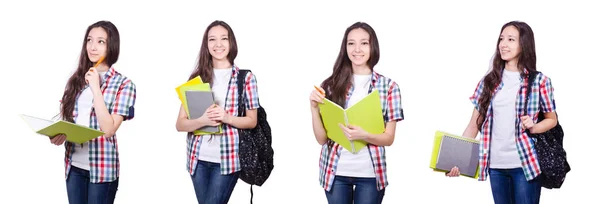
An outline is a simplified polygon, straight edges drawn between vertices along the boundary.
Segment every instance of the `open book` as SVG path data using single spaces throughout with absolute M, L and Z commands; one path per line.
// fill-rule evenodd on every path
M 357 153 L 367 145 L 367 141 L 359 140 L 350 141 L 344 134 L 338 124 L 359 126 L 360 127 L 367 132 L 373 134 L 382 134 L 385 130 L 385 126 L 383 118 L 382 109 L 379 92 L 375 90 L 373 91 L 364 98 L 352 106 L 346 109 L 327 99 L 324 99 L 323 104 L 319 104 L 320 112 L 323 124 L 329 138 L 343 147 L 352 153 Z
M 20 114 L 21 117 L 36 133 L 50 137 L 56 136 L 58 134 L 62 134 L 66 135 L 66 141 L 73 142 L 73 143 L 82 144 L 105 134 L 104 132 L 84 126 L 77 124 L 61 120 L 55 121 L 48 120 L 22 114 Z
M 436 171 L 448 172 L 455 166 L 459 168 L 461 175 L 473 178 L 479 178 L 479 146 L 480 142 L 477 140 L 461 136 L 451 134 L 439 131 L 436 131 L 430 163 L 430 167 Z

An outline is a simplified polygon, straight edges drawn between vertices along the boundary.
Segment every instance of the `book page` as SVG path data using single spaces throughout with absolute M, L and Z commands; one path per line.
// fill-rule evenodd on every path
M 31 128 L 36 132 L 51 125 L 55 123 L 55 121 L 48 120 L 22 114 L 20 115 L 30 127 Z

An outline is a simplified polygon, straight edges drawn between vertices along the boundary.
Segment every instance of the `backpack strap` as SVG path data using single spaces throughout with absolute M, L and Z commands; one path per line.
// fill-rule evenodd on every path
M 528 102 L 529 96 L 531 93 L 532 85 L 534 80 L 537 75 L 537 71 L 534 73 L 529 73 L 528 76 L 526 92 L 525 99 L 525 114 L 527 114 L 528 106 Z
M 245 84 L 245 79 L 248 73 L 252 71 L 245 69 L 240 69 L 237 76 L 237 80 L 238 100 L 238 117 L 241 117 L 245 116 L 245 100 L 246 100 L 244 92 Z M 251 196 L 250 203 L 252 204 L 253 202 L 253 188 L 252 190 L 253 185 L 250 185 L 250 190 Z
M 245 96 L 244 92 L 245 84 L 245 79 L 247 75 L 250 70 L 242 69 L 240 69 L 237 76 L 237 80 L 238 98 L 238 117 L 242 117 L 245 116 Z

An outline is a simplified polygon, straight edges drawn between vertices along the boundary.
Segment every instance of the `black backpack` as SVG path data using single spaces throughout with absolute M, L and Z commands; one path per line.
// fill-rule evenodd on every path
M 537 155 L 541 171 L 540 180 L 541 186 L 548 189 L 557 188 L 561 187 L 566 177 L 566 175 L 571 169 L 566 157 L 566 152 L 563 147 L 563 142 L 564 132 L 557 119 L 557 125 L 544 133 L 533 134 L 526 130 L 527 134 L 534 139 L 534 145 Z M 526 99 L 525 98 L 526 109 L 527 111 L 527 104 L 529 96 L 531 92 L 531 85 L 538 72 L 536 72 L 529 75 Z M 540 106 L 540 111 L 538 115 L 538 121 L 541 121 L 545 118 Z
M 268 122 L 266 113 L 263 107 L 259 105 L 257 112 L 257 124 L 255 128 L 249 129 L 238 129 L 239 135 L 239 158 L 241 166 L 240 179 L 251 185 L 251 204 L 253 195 L 252 185 L 262 186 L 270 175 L 274 167 L 273 162 L 274 151 L 270 144 L 272 144 L 271 129 Z M 246 98 L 244 93 L 245 81 L 245 77 L 250 70 L 240 70 L 237 77 L 238 97 L 239 101 L 238 106 L 238 116 L 241 117 L 245 116 L 245 104 Z

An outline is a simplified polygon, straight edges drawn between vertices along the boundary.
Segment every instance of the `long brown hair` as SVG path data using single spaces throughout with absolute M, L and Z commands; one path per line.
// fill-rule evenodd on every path
M 212 57 L 209 51 L 208 44 L 208 33 L 210 29 L 216 26 L 221 26 L 225 28 L 228 32 L 229 46 L 230 44 L 229 51 L 227 58 L 229 62 L 233 65 L 238 52 L 236 40 L 234 33 L 230 26 L 226 23 L 224 21 L 216 20 L 209 25 L 205 30 L 199 55 L 198 60 L 196 67 L 188 79 L 191 80 L 199 75 L 204 83 L 210 83 L 212 86 L 213 68 Z
M 521 47 L 521 51 L 518 56 L 518 61 L 517 68 L 523 77 L 525 68 L 530 73 L 535 73 L 536 69 L 536 58 L 534 34 L 530 26 L 524 22 L 516 21 L 512 21 L 503 25 L 500 34 L 507 26 L 514 26 L 519 32 L 519 46 Z M 484 77 L 484 85 L 482 94 L 479 100 L 479 116 L 477 120 L 478 129 L 481 131 L 483 123 L 488 111 L 489 106 L 491 102 L 492 96 L 496 88 L 501 82 L 502 71 L 505 65 L 506 61 L 501 58 L 499 45 L 500 41 L 500 37 L 498 37 L 497 43 L 497 47 L 493 61 L 492 70 Z
M 86 47 L 89 33 L 93 28 L 102 28 L 107 34 L 107 51 L 104 62 L 110 67 L 117 62 L 119 56 L 120 40 L 119 32 L 114 24 L 109 21 L 99 21 L 87 27 L 83 40 L 78 66 L 68 81 L 61 101 L 61 113 L 62 119 L 70 122 L 74 122 L 73 113 L 76 101 L 78 96 L 85 86 L 86 85 L 85 78 L 85 74 L 93 64 L 89 59 Z
M 378 41 L 375 31 L 371 26 L 363 22 L 357 22 L 346 29 L 338 56 L 333 68 L 332 75 L 323 81 L 321 85 L 326 91 L 326 98 L 345 108 L 347 89 L 351 86 L 352 80 L 352 69 L 351 62 L 347 53 L 347 37 L 350 32 L 355 29 L 364 29 L 369 35 L 369 43 L 371 47 L 370 56 L 367 62 L 368 67 L 372 70 L 378 62 L 380 57 Z

